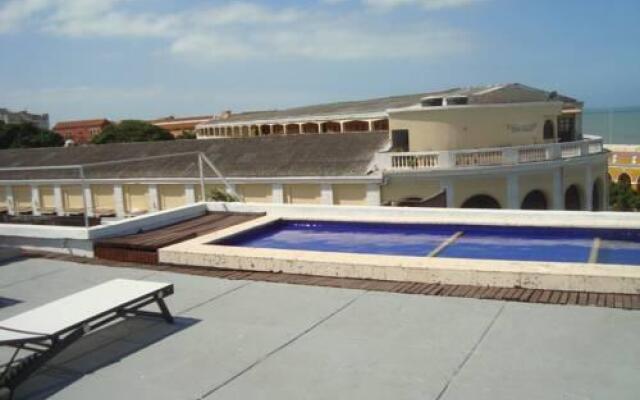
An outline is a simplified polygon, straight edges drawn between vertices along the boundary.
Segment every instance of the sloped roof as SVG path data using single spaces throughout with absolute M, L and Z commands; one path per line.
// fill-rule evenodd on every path
M 454 88 L 438 91 L 370 99 L 356 101 L 336 102 L 277 110 L 254 111 L 231 114 L 225 118 L 212 119 L 208 123 L 224 124 L 228 123 L 286 119 L 319 116 L 331 116 L 376 113 L 381 113 L 387 110 L 414 106 L 419 104 L 422 98 L 427 97 L 450 96 L 469 96 L 469 104 L 493 104 L 544 101 L 553 100 L 573 103 L 578 102 L 574 99 L 563 95 L 550 96 L 554 93 L 516 83 L 509 83 L 463 88 Z
M 207 140 L 177 140 L 173 141 L 111 144 L 79 147 L 0 150 L 0 168 L 13 167 L 57 166 L 85 164 L 191 152 L 203 152 L 215 165 L 225 177 L 265 177 L 340 176 L 363 176 L 368 174 L 368 167 L 377 152 L 387 147 L 389 142 L 388 135 L 383 133 L 352 133 L 344 134 L 269 136 Z M 199 177 L 197 158 L 194 154 L 165 158 L 85 167 L 85 176 L 89 179 L 163 178 L 195 178 Z M 78 170 L 49 169 L 40 171 L 0 171 L 0 179 L 11 180 L 42 179 L 75 179 L 79 177 Z M 206 176 L 216 176 L 206 167 Z
M 107 119 L 93 119 L 91 120 L 62 121 L 57 123 L 56 124 L 53 129 L 67 129 L 80 128 L 99 127 L 104 125 L 110 123 Z

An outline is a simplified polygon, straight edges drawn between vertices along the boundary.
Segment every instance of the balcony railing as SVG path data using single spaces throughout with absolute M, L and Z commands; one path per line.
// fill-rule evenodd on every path
M 530 163 L 541 162 L 585 156 L 603 152 L 603 140 L 599 137 L 585 135 L 584 139 L 572 142 L 508 147 L 465 150 L 421 152 L 399 152 L 381 153 L 377 155 L 378 166 L 384 170 L 424 170 L 462 168 L 466 167 L 512 165 Z

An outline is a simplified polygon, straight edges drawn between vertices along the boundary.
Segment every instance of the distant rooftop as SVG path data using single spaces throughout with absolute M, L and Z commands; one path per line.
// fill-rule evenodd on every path
M 253 111 L 237 113 L 227 112 L 213 119 L 208 123 L 226 123 L 271 120 L 317 116 L 383 113 L 390 109 L 410 107 L 420 104 L 422 99 L 430 97 L 456 97 L 463 96 L 468 97 L 469 104 L 497 104 L 546 101 L 561 101 L 567 103 L 579 103 L 576 99 L 566 96 L 516 83 L 509 83 L 461 88 L 454 88 L 438 91 L 353 101 L 336 102 L 277 110 Z

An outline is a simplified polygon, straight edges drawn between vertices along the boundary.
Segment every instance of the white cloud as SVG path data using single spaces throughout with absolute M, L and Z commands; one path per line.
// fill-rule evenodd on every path
M 467 42 L 464 32 L 422 22 L 405 24 L 405 30 L 391 29 L 384 17 L 356 14 L 334 14 L 306 9 L 269 7 L 249 2 L 232 2 L 217 6 L 190 8 L 174 13 L 134 12 L 128 5 L 134 0 L 11 0 L 0 8 L 0 21 L 6 22 L 6 30 L 18 29 L 24 21 L 34 19 L 44 32 L 66 37 L 150 37 L 165 41 L 170 54 L 196 61 L 223 61 L 237 59 L 283 57 L 332 60 L 372 59 L 406 57 L 429 57 L 461 50 Z M 361 0 L 374 7 L 387 8 L 407 4 L 417 4 L 427 8 L 449 7 L 482 0 Z
M 472 5 L 476 4 L 485 0 L 361 0 L 366 5 L 378 9 L 390 9 L 402 6 L 419 6 L 428 10 L 435 10 L 449 8 L 454 8 Z

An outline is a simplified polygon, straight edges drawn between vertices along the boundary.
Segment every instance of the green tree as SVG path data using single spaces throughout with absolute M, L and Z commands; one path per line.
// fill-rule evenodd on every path
M 64 139 L 58 134 L 49 130 L 42 129 L 30 123 L 12 124 L 6 124 L 0 120 L 0 149 L 17 148 L 50 147 L 58 147 L 64 145 Z
M 238 202 L 239 200 L 237 197 L 223 190 L 219 189 L 214 189 L 207 192 L 206 199 L 208 201 L 231 202 Z
M 194 131 L 184 131 L 183 133 L 176 138 L 181 140 L 184 139 L 196 139 L 196 135 Z
M 92 139 L 92 143 L 97 144 L 128 142 L 165 141 L 174 139 L 173 135 L 167 131 L 161 128 L 143 121 L 135 120 L 124 120 L 117 124 L 111 125 L 106 128 Z
M 631 186 L 623 183 L 611 182 L 610 186 L 609 195 L 611 209 L 615 211 L 636 211 L 640 210 L 640 193 L 633 190 Z

